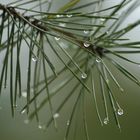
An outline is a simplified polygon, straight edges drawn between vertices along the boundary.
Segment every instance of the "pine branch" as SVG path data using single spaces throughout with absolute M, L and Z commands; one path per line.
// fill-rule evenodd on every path
M 128 15 L 133 12 L 135 8 L 139 6 L 139 2 L 137 0 L 131 3 L 129 0 L 124 0 L 117 4 L 110 7 L 104 8 L 101 5 L 106 1 L 100 0 L 84 4 L 81 4 L 80 0 L 73 0 L 60 7 L 57 12 L 49 12 L 52 5 L 52 1 L 42 0 L 29 1 L 17 1 L 4 5 L 0 2 L 0 54 L 4 53 L 3 60 L 3 64 L 1 64 L 0 79 L 0 94 L 3 94 L 3 84 L 5 89 L 10 83 L 10 99 L 12 116 L 14 116 L 16 106 L 19 99 L 26 98 L 26 104 L 22 107 L 21 112 L 22 114 L 27 112 L 29 119 L 32 120 L 36 118 L 37 122 L 40 123 L 39 114 L 43 107 L 45 107 L 50 110 L 51 115 L 46 124 L 42 126 L 39 123 L 39 128 L 47 129 L 51 125 L 52 121 L 56 129 L 57 127 L 57 118 L 62 109 L 70 99 L 74 96 L 76 97 L 75 101 L 70 112 L 69 121 L 66 128 L 65 139 L 68 139 L 71 129 L 73 126 L 73 120 L 76 115 L 76 111 L 81 101 L 82 105 L 82 121 L 86 139 L 89 139 L 87 116 L 85 108 L 85 99 L 88 97 L 92 97 L 96 112 L 101 125 L 107 125 L 111 119 L 109 107 L 111 107 L 111 112 L 114 116 L 115 121 L 118 128 L 121 129 L 118 117 L 118 115 L 123 115 L 123 111 L 112 89 L 111 82 L 118 88 L 120 93 L 124 91 L 114 73 L 109 66 L 111 64 L 127 78 L 139 86 L 140 86 L 140 80 L 124 66 L 114 58 L 118 58 L 126 63 L 130 63 L 134 65 L 140 65 L 140 63 L 126 57 L 121 54 L 132 54 L 139 53 L 140 41 L 132 41 L 124 36 L 138 26 L 140 25 L 140 19 L 122 28 L 120 26 Z M 22 62 L 21 57 L 23 49 L 27 50 L 27 72 L 23 73 L 27 76 L 26 83 L 26 87 L 23 91 L 22 82 L 23 77 L 22 70 Z M 56 108 L 52 100 L 59 95 L 64 96 L 60 104 Z M 96 75 L 99 79 L 97 82 L 101 90 L 101 100 L 97 98 Z M 89 8 L 90 10 L 90 6 L 95 6 L 95 10 L 91 10 L 86 12 L 82 12 L 82 9 Z M 68 89 L 66 94 L 59 93 L 68 88 L 67 87 L 68 85 L 72 85 L 70 89 Z M 101 113 L 100 104 L 103 104 L 104 113 Z M 47 5 L 48 9 L 43 11 L 43 6 L 46 6 Z M 29 4 L 33 4 L 33 7 L 26 8 Z M 50 51 L 55 58 L 55 60 L 50 56 Z M 124 10 L 122 15 L 118 16 L 118 14 L 123 10 Z M 33 104 L 34 108 L 31 107 Z

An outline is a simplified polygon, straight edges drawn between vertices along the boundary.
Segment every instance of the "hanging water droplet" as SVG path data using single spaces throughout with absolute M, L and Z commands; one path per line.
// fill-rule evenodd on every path
M 38 129 L 41 129 L 45 130 L 46 128 L 45 124 L 43 124 L 40 122 L 38 122 L 38 127 L 37 125 Z
M 22 97 L 27 98 L 27 93 L 28 92 L 24 91 L 21 93 Z
M 108 118 L 105 118 L 103 122 L 105 122 L 103 123 L 107 125 L 109 121 Z
M 41 124 L 39 124 L 38 127 L 40 129 L 42 129 L 43 128 Z
M 68 127 L 70 125 L 70 121 L 68 120 L 66 124 Z
M 33 62 L 35 62 L 39 59 L 35 56 L 33 56 L 32 59 Z
M 64 23 L 59 23 L 59 26 L 64 27 L 66 27 L 66 24 Z
M 41 129 L 45 130 L 46 129 L 45 125 L 38 124 L 38 128 Z
M 88 34 L 90 32 L 88 30 L 84 30 L 84 34 Z
M 100 63 L 101 61 L 101 59 L 97 57 L 96 60 L 97 63 Z
M 60 116 L 59 113 L 55 113 L 53 116 L 54 118 L 58 118 Z
M 86 73 L 82 73 L 81 76 L 82 79 L 86 79 L 87 78 L 87 74 Z
M 25 124 L 29 124 L 30 120 L 29 122 L 29 119 L 25 119 L 24 122 Z
M 54 37 L 56 41 L 60 40 L 60 38 L 58 37 Z
M 23 114 L 27 111 L 26 110 L 27 109 L 22 110 L 21 114 Z
M 65 15 L 69 18 L 73 16 L 70 14 Z
M 119 108 L 117 113 L 119 114 L 117 115 L 123 115 L 124 114 L 123 109 Z
M 89 44 L 86 40 L 86 42 L 84 42 L 84 47 L 89 47 L 90 46 L 90 42 Z

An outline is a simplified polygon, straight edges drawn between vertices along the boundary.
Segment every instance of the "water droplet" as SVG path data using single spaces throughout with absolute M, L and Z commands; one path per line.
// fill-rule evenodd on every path
M 84 42 L 84 47 L 89 47 L 90 46 L 90 42 L 89 44 L 86 40 L 86 42 Z
M 57 18 L 63 17 L 63 15 L 56 15 Z
M 64 27 L 66 27 L 66 24 L 64 23 L 59 23 L 59 26 Z
M 30 120 L 29 122 L 29 119 L 25 119 L 24 122 L 25 124 L 29 124 Z
M 54 37 L 56 41 L 57 39 L 57 41 L 61 39 L 58 37 Z
M 59 113 L 55 113 L 53 116 L 54 118 L 58 118 L 60 116 Z
M 41 124 L 40 122 L 37 127 L 39 128 L 37 129 L 41 129 L 45 130 L 46 128 L 46 126 Z
M 38 126 L 39 129 L 42 129 L 42 125 L 40 123 Z
M 70 14 L 66 15 L 68 18 L 73 17 L 71 16 L 73 15 Z
M 107 125 L 109 121 L 108 118 L 105 118 L 103 122 L 105 122 L 103 123 Z
M 13 107 L 14 108 L 16 109 L 17 108 L 17 104 L 14 104 Z
M 22 97 L 27 98 L 27 93 L 28 92 L 24 91 L 21 93 Z
M 84 34 L 88 34 L 90 32 L 88 30 L 84 30 Z
M 101 18 L 100 21 L 103 22 L 106 20 L 103 18 Z
M 97 57 L 96 60 L 97 63 L 100 63 L 101 61 L 101 59 Z
M 27 109 L 22 110 L 21 114 L 23 114 L 27 111 L 26 110 Z
M 81 76 L 82 79 L 86 79 L 87 78 L 87 74 L 86 73 L 82 73 Z
M 68 127 L 70 124 L 70 120 L 68 120 L 66 124 Z
M 32 59 L 33 62 L 35 62 L 39 59 L 35 56 L 33 56 Z
M 117 115 L 123 115 L 124 114 L 123 109 L 119 108 L 117 113 L 119 114 Z

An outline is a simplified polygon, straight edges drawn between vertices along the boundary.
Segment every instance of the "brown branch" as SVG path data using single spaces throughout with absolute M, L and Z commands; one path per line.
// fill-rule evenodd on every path
M 15 10 L 15 8 L 10 6 L 7 6 L 0 4 L 0 10 L 2 10 L 8 13 L 9 14 L 11 14 L 14 18 L 18 18 L 19 20 L 23 20 L 24 22 L 24 24 L 28 24 L 36 28 L 38 32 L 42 33 L 46 33 L 52 30 L 57 33 L 60 34 L 61 37 L 71 42 L 72 42 L 81 48 L 84 49 L 90 53 L 93 53 L 99 55 L 101 57 L 102 57 L 104 52 L 105 52 L 105 49 L 101 48 L 102 47 L 97 47 L 93 44 L 92 43 L 88 46 L 90 47 L 84 47 L 84 42 L 86 41 L 78 39 L 76 36 L 69 32 L 59 29 L 55 27 L 51 27 L 47 28 L 47 25 L 43 23 L 41 23 L 39 19 L 36 19 L 29 16 L 26 16 Z

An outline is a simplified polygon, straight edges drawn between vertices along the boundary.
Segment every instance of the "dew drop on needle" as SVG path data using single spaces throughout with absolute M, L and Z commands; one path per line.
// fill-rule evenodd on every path
M 40 129 L 42 129 L 42 125 L 39 124 L 38 127 Z
M 104 122 L 103 120 L 104 124 L 106 124 L 107 125 L 109 121 L 108 118 L 104 118 Z
M 38 58 L 35 56 L 33 56 L 32 59 L 33 62 L 37 62 Z
M 54 118 L 58 118 L 60 116 L 59 113 L 55 113 L 53 116 Z
M 100 21 L 103 22 L 106 20 L 103 18 L 101 18 Z
M 86 47 L 86 48 L 90 46 L 90 42 L 89 44 L 86 40 L 86 42 L 84 42 L 84 47 Z
M 63 15 L 56 15 L 57 18 L 63 17 Z
M 100 63 L 101 61 L 102 60 L 97 57 L 96 60 L 97 63 Z
M 69 18 L 73 16 L 70 14 L 65 15 Z
M 66 24 L 64 23 L 59 23 L 59 26 L 62 27 L 66 27 Z
M 26 110 L 27 109 L 22 110 L 21 114 L 23 114 L 27 111 Z
M 90 32 L 88 30 L 84 30 L 84 34 L 88 34 Z
M 87 78 L 87 74 L 86 73 L 82 73 L 81 76 L 82 79 L 86 79 Z
M 68 120 L 66 124 L 68 127 L 70 125 L 70 121 Z
M 27 98 L 27 93 L 28 92 L 24 91 L 21 93 L 22 97 Z
M 17 104 L 14 104 L 13 107 L 15 110 L 17 108 Z
M 56 41 L 60 40 L 60 38 L 58 37 L 54 37 Z
M 120 116 L 124 114 L 124 113 L 123 109 L 119 108 L 117 113 L 119 114 L 117 115 L 121 115 Z

